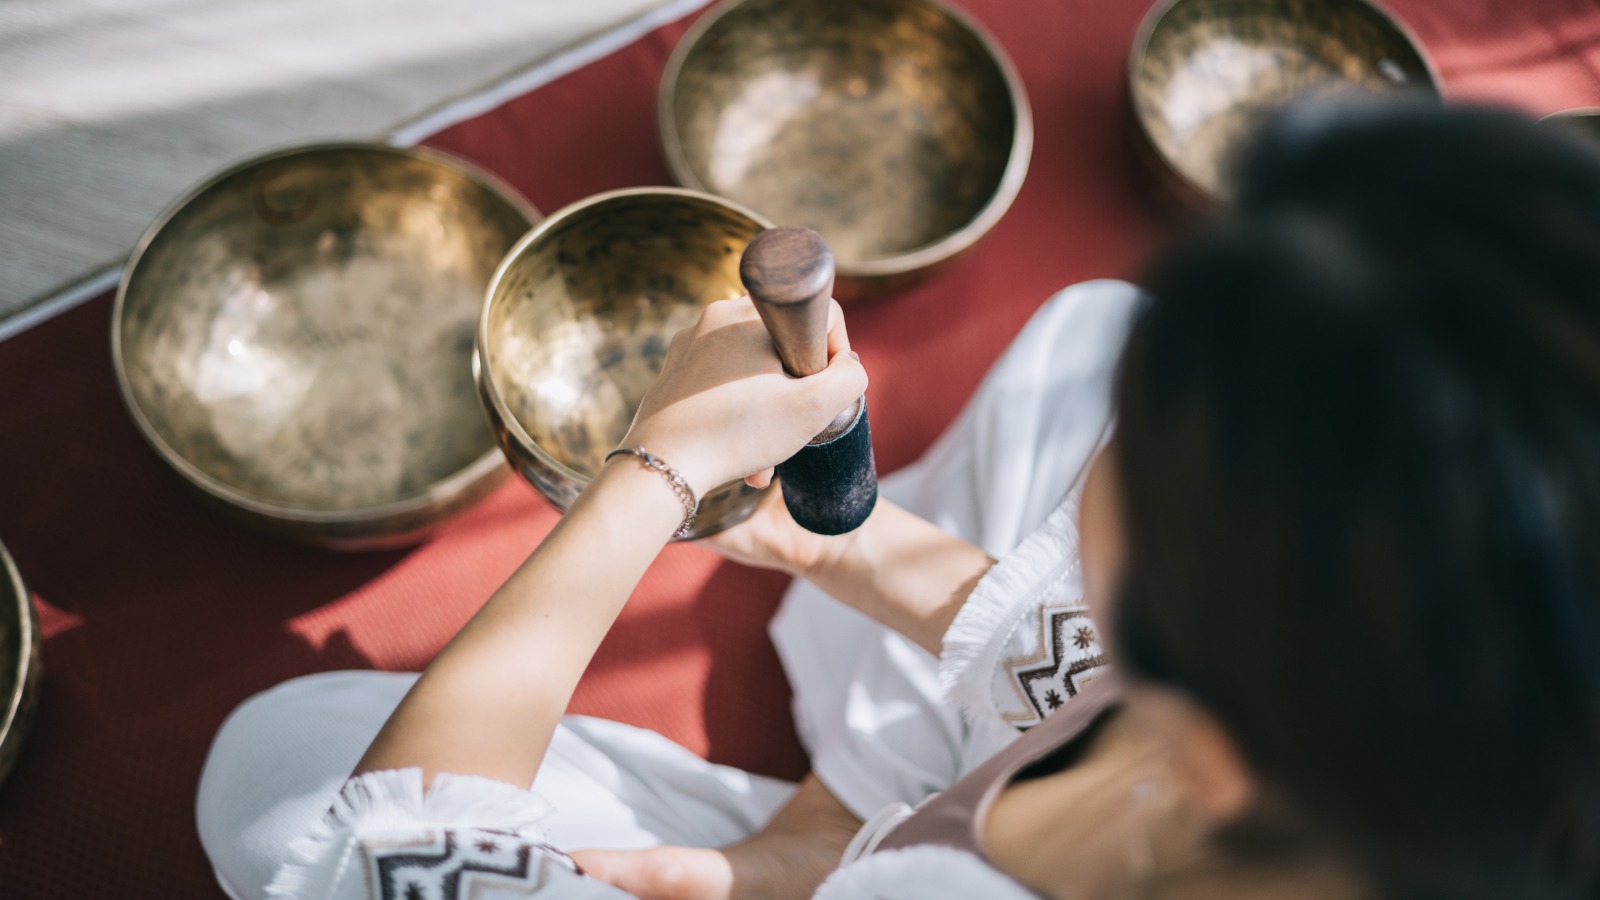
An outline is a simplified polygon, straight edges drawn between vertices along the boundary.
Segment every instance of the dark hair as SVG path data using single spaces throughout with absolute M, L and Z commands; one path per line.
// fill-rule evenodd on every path
M 1181 688 L 1220 719 L 1262 781 L 1392 897 L 1600 897 L 1600 150 L 1507 110 L 1400 106 L 1300 110 L 1276 121 L 1240 160 L 1237 204 L 1157 259 L 1144 281 L 1155 299 L 1139 314 L 1122 362 L 1116 402 L 1130 555 L 1115 631 L 1132 676 Z

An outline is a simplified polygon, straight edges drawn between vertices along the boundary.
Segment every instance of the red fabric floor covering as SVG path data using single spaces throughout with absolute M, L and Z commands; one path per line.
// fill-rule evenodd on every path
M 109 297 L 103 297 L 0 345 L 0 531 L 36 595 L 44 618 L 46 678 L 36 732 L 0 798 L 0 898 L 219 897 L 194 833 L 191 798 L 208 742 L 228 710 L 252 693 L 295 675 L 350 666 L 412 671 L 422 666 L 552 526 L 556 515 L 528 486 L 513 482 L 412 551 L 341 555 L 286 545 L 241 528 L 198 502 L 138 437 L 117 397 L 108 355 Z M 1140 199 L 1145 178 L 1128 152 L 1122 82 L 1125 53 L 1145 5 L 1141 0 L 964 0 L 1010 52 L 1026 81 L 1038 130 L 1032 168 L 1017 204 L 978 250 L 934 283 L 850 311 L 853 340 L 872 374 L 871 398 L 880 467 L 889 472 L 914 458 L 951 419 L 990 363 L 1033 310 L 1056 289 L 1088 277 L 1129 275 L 1162 226 Z M 654 728 L 715 760 L 792 778 L 806 769 L 789 717 L 788 689 L 764 631 L 786 579 L 724 563 L 703 548 L 671 547 L 651 571 L 578 689 L 574 709 Z M 668 182 L 653 130 L 656 81 L 685 24 L 679 22 L 571 75 L 434 137 L 429 143 L 476 160 L 508 179 L 546 213 L 600 189 Z M 1395 0 L 1393 6 L 1433 54 L 1451 97 L 1510 101 L 1536 112 L 1600 102 L 1600 11 L 1586 0 Z

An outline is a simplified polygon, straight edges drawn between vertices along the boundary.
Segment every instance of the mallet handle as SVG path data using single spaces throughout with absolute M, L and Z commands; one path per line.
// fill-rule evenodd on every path
M 739 273 L 789 374 L 802 378 L 819 372 L 828 365 L 827 336 L 828 315 L 835 271 L 833 255 L 819 234 L 804 228 L 786 227 L 760 232 L 746 248 Z M 869 516 L 879 495 L 868 418 L 863 397 L 858 399 L 808 445 L 776 467 L 787 508 L 796 523 L 818 534 L 837 535 L 855 529 Z
M 748 244 L 740 263 L 740 274 L 789 374 L 802 378 L 820 371 L 828 364 L 827 335 L 829 304 L 835 277 L 835 265 L 832 253 L 819 234 L 806 228 L 787 226 L 762 231 Z
M 784 226 L 760 232 L 748 245 L 741 260 L 740 276 L 760 315 L 789 374 L 802 378 L 820 371 L 828 364 L 827 338 L 829 303 L 835 278 L 835 263 L 830 249 L 820 235 L 806 227 Z M 824 443 L 847 431 L 859 416 L 860 400 L 845 410 L 811 443 Z

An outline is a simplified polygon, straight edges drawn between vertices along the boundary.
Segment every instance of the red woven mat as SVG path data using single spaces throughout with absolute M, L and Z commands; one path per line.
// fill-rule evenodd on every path
M 255 535 L 201 505 L 138 437 L 119 402 L 109 365 L 109 298 L 103 297 L 0 345 L 0 531 L 38 598 L 44 616 L 46 677 L 37 729 L 0 800 L 0 898 L 218 897 L 194 833 L 191 800 L 205 748 L 224 715 L 247 695 L 294 675 L 350 666 L 414 671 L 428 659 L 553 525 L 554 513 L 526 485 L 511 483 L 417 550 L 349 556 L 298 548 Z M 978 250 L 934 284 L 851 311 L 853 341 L 872 373 L 872 407 L 880 464 L 888 472 L 914 458 L 952 417 L 986 368 L 1035 307 L 1061 286 L 1090 277 L 1127 274 L 1156 233 L 1158 220 L 1138 202 L 1143 176 L 1128 155 L 1123 102 L 1123 60 L 1143 2 L 965 0 L 1013 56 L 1027 84 L 1038 129 L 1031 173 L 1013 210 Z M 716 760 L 793 778 L 806 768 L 788 717 L 788 692 L 764 629 L 786 580 L 726 564 L 701 548 L 672 547 L 648 575 L 579 689 L 574 709 L 652 727 Z M 504 175 L 546 213 L 596 190 L 667 182 L 653 130 L 655 91 L 664 60 L 685 28 L 680 22 L 539 90 L 429 140 Z M 1600 13 L 1589 1 L 1399 0 L 1394 4 L 1431 50 L 1452 96 L 1508 100 L 1538 111 L 1600 102 Z

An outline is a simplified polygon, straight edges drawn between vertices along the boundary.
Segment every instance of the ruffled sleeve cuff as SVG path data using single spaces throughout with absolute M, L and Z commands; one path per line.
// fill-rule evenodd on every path
M 1049 666 L 1057 654 L 1052 644 L 1051 624 L 1061 611 L 1088 620 L 1082 602 L 1077 533 L 1078 493 L 1074 492 L 1015 550 L 1003 558 L 981 579 L 945 634 L 940 662 L 940 683 L 947 699 L 973 727 L 990 727 L 1000 721 L 1015 729 L 1027 729 L 1053 709 L 1032 699 L 1019 678 L 1033 667 Z
M 538 822 L 552 810 L 547 801 L 531 791 L 482 777 L 439 774 L 425 791 L 421 769 L 412 768 L 367 773 L 348 780 L 314 831 L 294 842 L 266 893 L 273 900 L 406 900 L 413 896 L 457 900 L 490 885 L 492 897 L 509 890 L 516 896 L 605 897 L 627 896 L 578 875 L 570 858 L 546 844 Z

